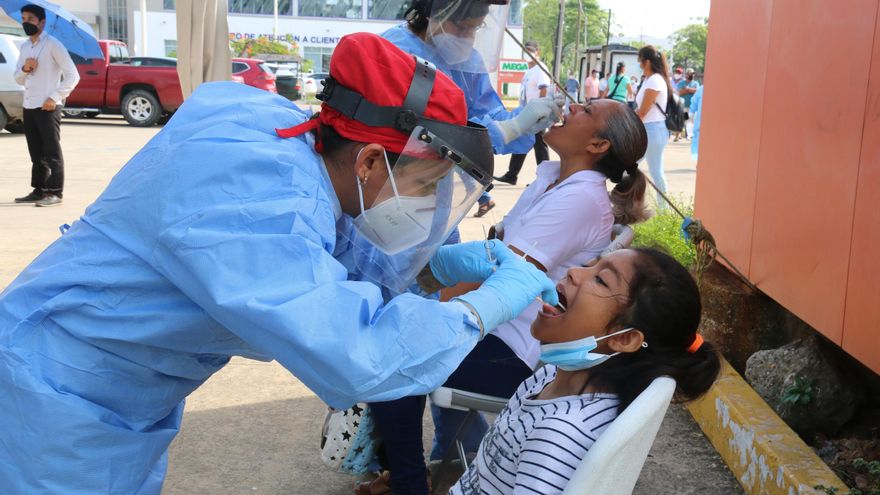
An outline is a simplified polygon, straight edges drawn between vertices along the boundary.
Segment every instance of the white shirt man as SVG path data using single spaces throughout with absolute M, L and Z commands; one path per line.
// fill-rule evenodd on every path
M 60 142 L 60 130 L 61 106 L 66 98 L 74 89 L 80 78 L 76 68 L 67 50 L 58 40 L 44 32 L 45 24 L 45 9 L 34 5 L 26 5 L 21 9 L 22 25 L 29 38 L 22 46 L 14 74 L 15 81 L 24 87 L 24 129 L 32 165 L 31 184 L 33 191 L 26 196 L 15 198 L 16 203 L 33 203 L 37 206 L 53 206 L 61 203 L 64 183 L 64 165 Z

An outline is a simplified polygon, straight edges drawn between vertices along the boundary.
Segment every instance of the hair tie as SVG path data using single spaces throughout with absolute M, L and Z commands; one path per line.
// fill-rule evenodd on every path
M 634 176 L 638 170 L 638 163 L 634 163 L 626 168 L 625 170 L 629 176 Z
M 704 342 L 704 340 L 701 334 L 697 332 L 691 345 L 687 348 L 686 352 L 690 354 L 697 352 Z

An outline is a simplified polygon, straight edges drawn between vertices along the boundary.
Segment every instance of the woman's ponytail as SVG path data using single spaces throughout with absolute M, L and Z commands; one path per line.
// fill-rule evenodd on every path
M 629 225 L 646 220 L 650 216 L 644 201 L 647 182 L 645 175 L 639 170 L 637 162 L 644 156 L 647 148 L 647 135 L 644 125 L 636 114 L 622 103 L 616 102 L 620 107 L 608 115 L 605 129 L 597 135 L 610 141 L 610 149 L 596 164 L 595 169 L 603 174 L 616 185 L 610 194 L 615 223 Z
M 610 193 L 610 197 L 615 224 L 629 225 L 641 222 L 648 219 L 650 215 L 645 202 L 645 194 L 647 183 L 645 175 L 633 164 L 626 172 Z

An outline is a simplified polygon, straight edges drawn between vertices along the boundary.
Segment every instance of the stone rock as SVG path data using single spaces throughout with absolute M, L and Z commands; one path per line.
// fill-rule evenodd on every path
M 800 433 L 834 432 L 854 417 L 862 393 L 856 380 L 849 379 L 826 357 L 816 337 L 808 337 L 776 349 L 758 351 L 747 359 L 745 377 L 759 395 L 794 429 Z M 792 391 L 798 390 L 803 391 L 810 387 L 809 393 L 801 393 L 802 402 L 784 401 L 787 394 L 791 399 Z
M 754 292 L 742 283 L 738 278 L 719 263 L 713 263 L 703 275 L 701 289 L 703 312 L 701 331 L 706 339 L 716 346 L 738 373 L 744 373 L 747 359 L 758 350 L 776 348 L 798 339 L 811 335 L 814 331 L 769 297 L 759 292 Z

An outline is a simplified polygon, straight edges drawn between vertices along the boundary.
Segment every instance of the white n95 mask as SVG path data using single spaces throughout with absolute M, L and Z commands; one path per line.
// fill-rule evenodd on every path
M 438 52 L 446 63 L 450 65 L 458 65 L 468 60 L 473 52 L 473 40 L 463 38 L 453 35 L 445 33 L 432 35 L 432 40 Z
M 357 180 L 361 213 L 355 218 L 353 223 L 358 232 L 383 253 L 393 255 L 418 245 L 428 239 L 436 209 L 437 199 L 436 195 L 416 196 L 399 196 L 388 158 L 385 152 L 385 161 L 394 196 L 387 199 L 365 210 L 361 183 Z

